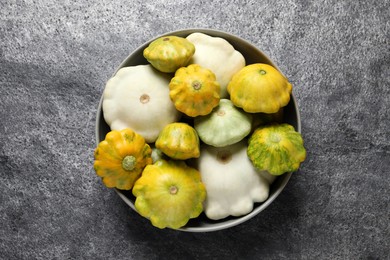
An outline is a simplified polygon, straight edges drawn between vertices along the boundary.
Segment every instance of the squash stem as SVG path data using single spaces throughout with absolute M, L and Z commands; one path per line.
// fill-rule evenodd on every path
M 229 163 L 232 159 L 232 155 L 230 151 L 222 150 L 224 151 L 219 151 L 217 154 L 217 159 L 220 163 L 225 164 Z
M 122 168 L 127 171 L 130 171 L 134 169 L 136 165 L 136 158 L 134 156 L 130 155 L 126 156 L 122 161 Z
M 141 103 L 144 104 L 148 103 L 150 99 L 150 96 L 146 94 L 142 94 L 144 95 L 141 95 L 140 100 Z
M 174 195 L 177 194 L 178 190 L 177 186 L 172 185 L 169 189 L 170 194 Z
M 218 110 L 217 115 L 222 117 L 223 116 L 225 115 L 225 111 L 223 110 Z
M 273 133 L 271 134 L 270 135 L 269 140 L 274 143 L 279 143 L 281 140 L 281 138 L 279 134 Z
M 196 82 L 195 80 L 192 84 L 192 87 L 196 90 L 200 90 L 202 86 L 201 82 L 200 82 L 196 80 Z

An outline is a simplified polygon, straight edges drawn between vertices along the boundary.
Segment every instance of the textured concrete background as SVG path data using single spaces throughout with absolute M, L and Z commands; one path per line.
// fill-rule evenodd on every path
M 330 0 L 311 2 L 298 0 L 278 1 L 215 1 L 211 4 L 201 1 L 184 0 L 180 1 L 146 0 L 129 1 L 19 0 L 2 0 L 0 6 L 0 259 L 165 259 L 388 259 L 390 254 L 389 205 L 390 141 L 389 0 L 363 1 Z M 281 69 L 292 83 L 300 109 L 308 156 L 300 171 L 293 176 L 287 187 L 272 205 L 255 218 L 241 225 L 224 231 L 196 234 L 156 229 L 130 209 L 112 190 L 104 188 L 92 169 L 95 141 L 95 113 L 105 82 L 124 58 L 143 42 L 168 31 L 194 27 L 218 29 L 238 35 L 262 49 Z

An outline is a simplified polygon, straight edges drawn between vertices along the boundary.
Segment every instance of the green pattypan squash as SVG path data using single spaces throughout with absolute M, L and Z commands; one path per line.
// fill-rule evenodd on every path
M 298 170 L 300 163 L 304 161 L 306 157 L 306 151 L 303 145 L 303 140 L 301 134 L 295 131 L 294 127 L 288 124 L 285 123 L 281 124 L 274 124 L 258 127 L 249 139 L 249 143 L 247 153 L 254 166 L 260 170 L 265 170 L 274 175 L 280 175 L 287 172 L 292 172 Z
M 221 99 L 218 106 L 209 114 L 205 116 L 199 116 L 194 119 L 194 127 L 198 133 L 199 137 L 204 143 L 217 147 L 221 147 L 233 144 L 240 141 L 248 135 L 252 128 L 252 115 L 245 112 L 241 109 L 234 106 L 232 102 L 228 99 Z

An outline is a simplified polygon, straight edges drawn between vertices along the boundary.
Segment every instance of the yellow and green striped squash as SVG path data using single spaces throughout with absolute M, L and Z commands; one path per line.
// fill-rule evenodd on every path
M 274 175 L 280 175 L 287 172 L 292 172 L 297 170 L 306 157 L 306 150 L 303 144 L 303 140 L 301 134 L 295 131 L 294 127 L 288 124 L 285 123 L 281 124 L 274 124 L 262 126 L 256 129 L 254 133 L 250 136 L 247 151 L 248 156 L 256 168 L 260 170 L 265 170 Z
M 162 72 L 171 73 L 175 72 L 179 68 L 187 65 L 190 60 L 195 52 L 195 46 L 189 41 L 185 38 L 180 37 L 176 36 L 165 36 L 157 39 L 151 42 L 148 47 L 143 50 L 143 55 L 146 59 L 153 67 Z
M 195 129 L 191 126 L 185 123 L 181 122 L 177 122 L 166 125 L 160 133 L 154 145 L 165 154 L 173 159 L 181 160 L 185 160 L 191 158 L 198 158 L 200 154 L 200 143 L 198 135 Z

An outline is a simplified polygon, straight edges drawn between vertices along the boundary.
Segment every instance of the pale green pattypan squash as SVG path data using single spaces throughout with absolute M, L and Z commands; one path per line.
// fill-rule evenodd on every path
M 140 65 L 121 68 L 106 84 L 103 95 L 103 114 L 105 120 L 112 130 L 120 130 L 128 127 L 143 136 L 148 143 L 154 142 L 157 138 L 161 130 L 168 124 L 177 121 L 180 117 L 181 113 L 177 111 L 169 96 L 169 89 L 170 75 L 155 70 L 151 65 Z
M 221 148 L 206 145 L 202 145 L 200 157 L 196 161 L 203 182 L 206 188 L 207 196 L 204 205 L 204 211 L 207 217 L 214 220 L 222 219 L 229 216 L 241 216 L 250 213 L 253 209 L 254 202 L 263 202 L 268 198 L 270 189 L 270 184 L 275 180 L 275 176 L 270 175 L 268 172 L 256 170 L 247 156 L 247 141 L 242 141 L 235 144 Z
M 205 116 L 199 116 L 194 119 L 194 127 L 198 133 L 199 137 L 204 143 L 217 147 L 223 147 L 240 141 L 249 134 L 252 128 L 252 115 L 245 112 L 241 109 L 235 107 L 229 99 L 221 99 L 218 106 L 209 114 Z
M 192 64 L 198 64 L 203 67 L 211 70 L 215 74 L 220 86 L 220 97 L 224 98 L 228 97 L 227 86 L 233 75 L 245 66 L 245 59 L 242 54 L 238 51 L 225 39 L 218 37 L 213 37 L 203 33 L 198 32 L 188 35 L 186 39 L 195 45 L 195 52 L 189 63 Z

